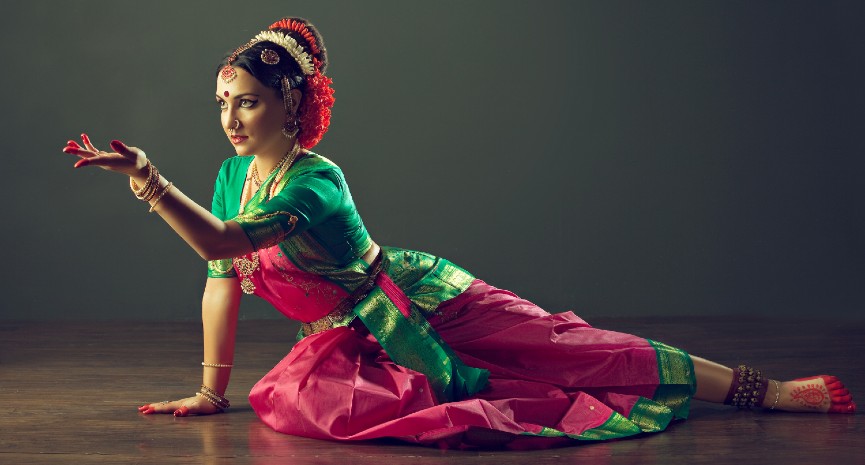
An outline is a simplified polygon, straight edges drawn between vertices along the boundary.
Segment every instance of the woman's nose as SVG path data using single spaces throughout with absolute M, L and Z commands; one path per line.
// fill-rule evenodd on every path
M 222 124 L 225 130 L 227 131 L 231 129 L 238 129 L 241 125 L 240 121 L 235 116 L 232 112 L 226 112 L 223 118 Z

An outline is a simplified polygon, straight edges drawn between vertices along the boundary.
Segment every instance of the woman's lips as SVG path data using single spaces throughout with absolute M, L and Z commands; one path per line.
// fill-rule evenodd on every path
M 237 144 L 241 143 L 247 139 L 248 139 L 248 136 L 230 136 L 230 139 L 232 143 L 236 145 Z

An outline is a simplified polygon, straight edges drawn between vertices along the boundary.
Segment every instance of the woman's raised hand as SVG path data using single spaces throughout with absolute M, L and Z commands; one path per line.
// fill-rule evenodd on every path
M 152 414 L 156 413 L 167 414 L 171 413 L 175 416 L 200 415 L 207 415 L 217 413 L 221 411 L 220 409 L 202 397 L 198 395 L 174 401 L 169 401 L 147 404 L 138 408 L 139 412 L 143 414 Z
M 110 145 L 115 152 L 107 152 L 96 149 L 86 134 L 81 134 L 83 147 L 73 140 L 69 140 L 63 152 L 76 155 L 81 158 L 73 167 L 78 168 L 85 166 L 97 166 L 107 170 L 121 173 L 131 176 L 140 175 L 147 165 L 147 158 L 143 151 L 135 147 L 129 147 L 117 140 L 113 140 Z

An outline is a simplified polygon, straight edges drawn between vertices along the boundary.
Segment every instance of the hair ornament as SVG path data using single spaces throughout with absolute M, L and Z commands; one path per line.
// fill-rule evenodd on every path
M 271 65 L 275 65 L 279 63 L 280 59 L 278 53 L 273 50 L 268 49 L 264 49 L 261 53 L 261 61 L 267 64 Z
M 266 41 L 274 43 L 283 47 L 295 60 L 299 66 L 303 74 L 307 76 L 312 75 L 315 71 L 315 67 L 311 55 L 305 51 L 301 45 L 293 38 L 285 34 L 275 31 L 270 30 L 263 31 L 256 35 L 253 40 L 255 43 Z
M 268 30 L 283 29 L 292 31 L 300 35 L 307 43 L 313 55 L 316 55 L 320 53 L 317 43 L 313 34 L 303 22 L 291 19 L 282 19 L 269 26 Z

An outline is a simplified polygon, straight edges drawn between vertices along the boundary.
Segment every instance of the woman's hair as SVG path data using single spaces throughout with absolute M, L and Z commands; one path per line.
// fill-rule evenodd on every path
M 282 97 L 282 78 L 287 76 L 290 89 L 298 89 L 303 93 L 297 115 L 300 128 L 298 139 L 302 146 L 309 149 L 318 143 L 328 128 L 334 99 L 331 79 L 323 75 L 328 65 L 328 57 L 322 37 L 314 26 L 306 19 L 294 17 L 286 17 L 269 26 L 268 30 L 284 34 L 294 39 L 303 50 L 312 57 L 314 72 L 308 76 L 304 74 L 296 59 L 282 46 L 270 41 L 257 42 L 244 49 L 245 45 L 226 54 L 217 67 L 217 75 L 228 65 L 244 69 L 264 85 L 277 90 Z M 262 52 L 266 49 L 276 52 L 280 56 L 277 64 L 269 64 L 262 60 Z

